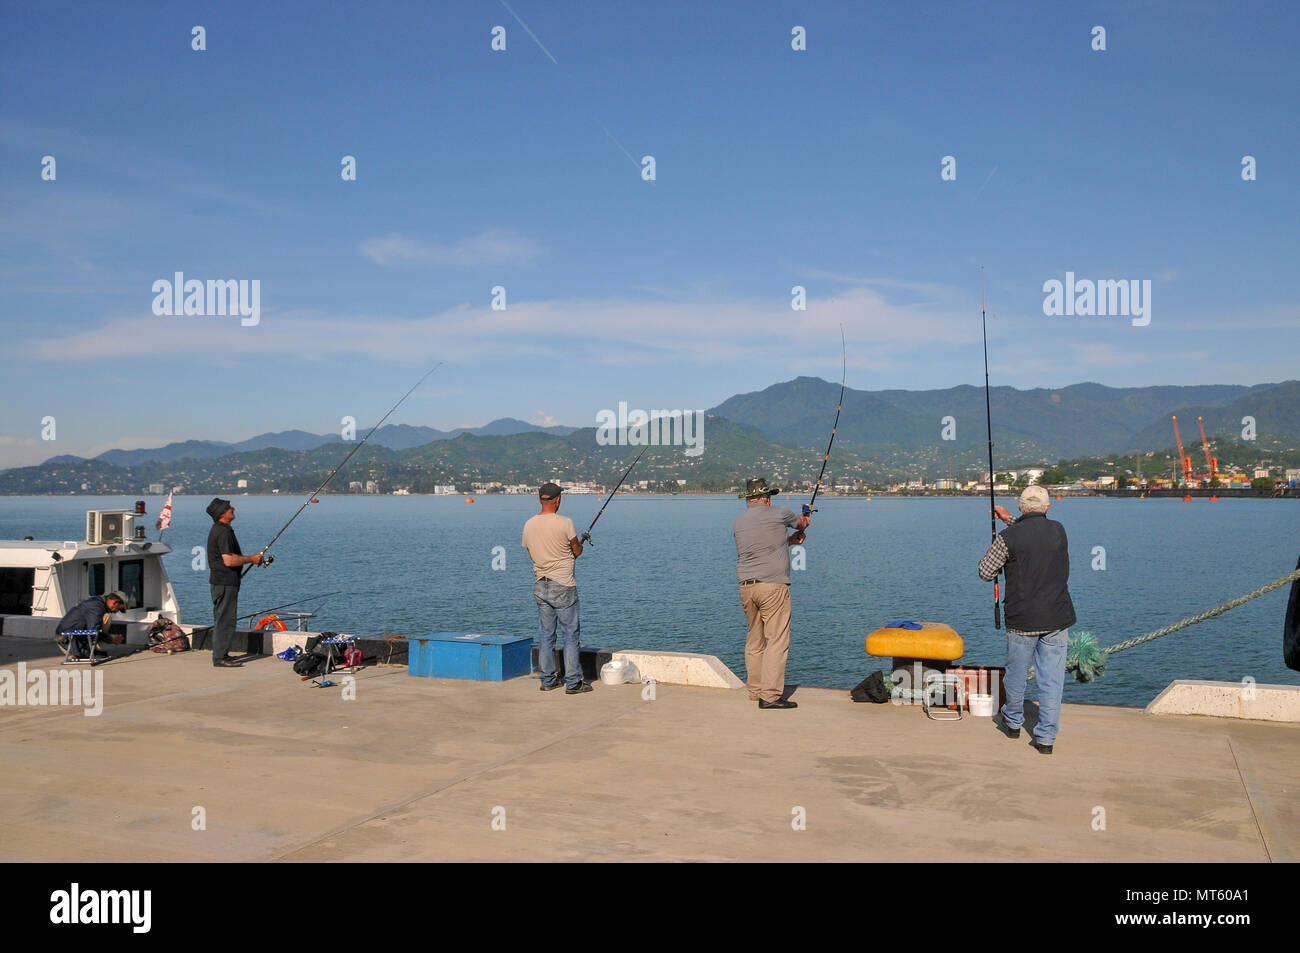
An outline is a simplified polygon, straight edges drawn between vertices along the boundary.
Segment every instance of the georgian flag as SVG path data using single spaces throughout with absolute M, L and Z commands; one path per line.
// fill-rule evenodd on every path
M 160 533 L 171 526 L 171 518 L 172 494 L 169 492 L 167 499 L 156 522 L 156 527 Z

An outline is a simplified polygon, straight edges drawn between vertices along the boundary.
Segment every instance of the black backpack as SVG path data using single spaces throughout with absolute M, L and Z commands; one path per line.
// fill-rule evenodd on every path
M 294 661 L 292 665 L 294 672 L 300 676 L 307 677 L 317 677 L 325 672 L 328 648 L 320 643 L 326 638 L 335 636 L 337 633 L 327 632 L 316 636 L 309 637 L 303 652 Z
M 854 702 L 861 702 L 884 703 L 891 700 L 891 692 L 886 688 L 883 671 L 877 670 L 851 690 L 850 695 Z

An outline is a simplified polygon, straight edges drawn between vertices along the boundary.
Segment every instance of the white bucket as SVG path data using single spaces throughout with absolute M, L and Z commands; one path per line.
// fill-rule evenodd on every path
M 969 709 L 972 716 L 981 717 L 992 717 L 994 709 L 993 702 L 993 696 L 989 694 L 973 693 L 968 696 Z

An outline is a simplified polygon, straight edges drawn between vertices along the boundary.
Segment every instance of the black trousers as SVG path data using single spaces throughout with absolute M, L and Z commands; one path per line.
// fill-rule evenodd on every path
M 212 656 L 214 664 L 227 658 L 230 646 L 235 632 L 239 586 L 226 586 L 210 585 L 214 615 L 214 628 L 212 642 Z

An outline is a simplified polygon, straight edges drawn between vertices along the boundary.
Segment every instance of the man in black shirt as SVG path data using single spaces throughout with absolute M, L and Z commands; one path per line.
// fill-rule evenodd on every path
M 235 511 L 229 500 L 215 498 L 205 510 L 214 522 L 207 539 L 207 553 L 210 588 L 214 609 L 214 626 L 212 642 L 213 667 L 238 667 L 240 663 L 228 657 L 229 648 L 234 634 L 242 567 L 248 564 L 260 565 L 263 558 L 261 553 L 244 557 L 230 523 L 235 519 Z

